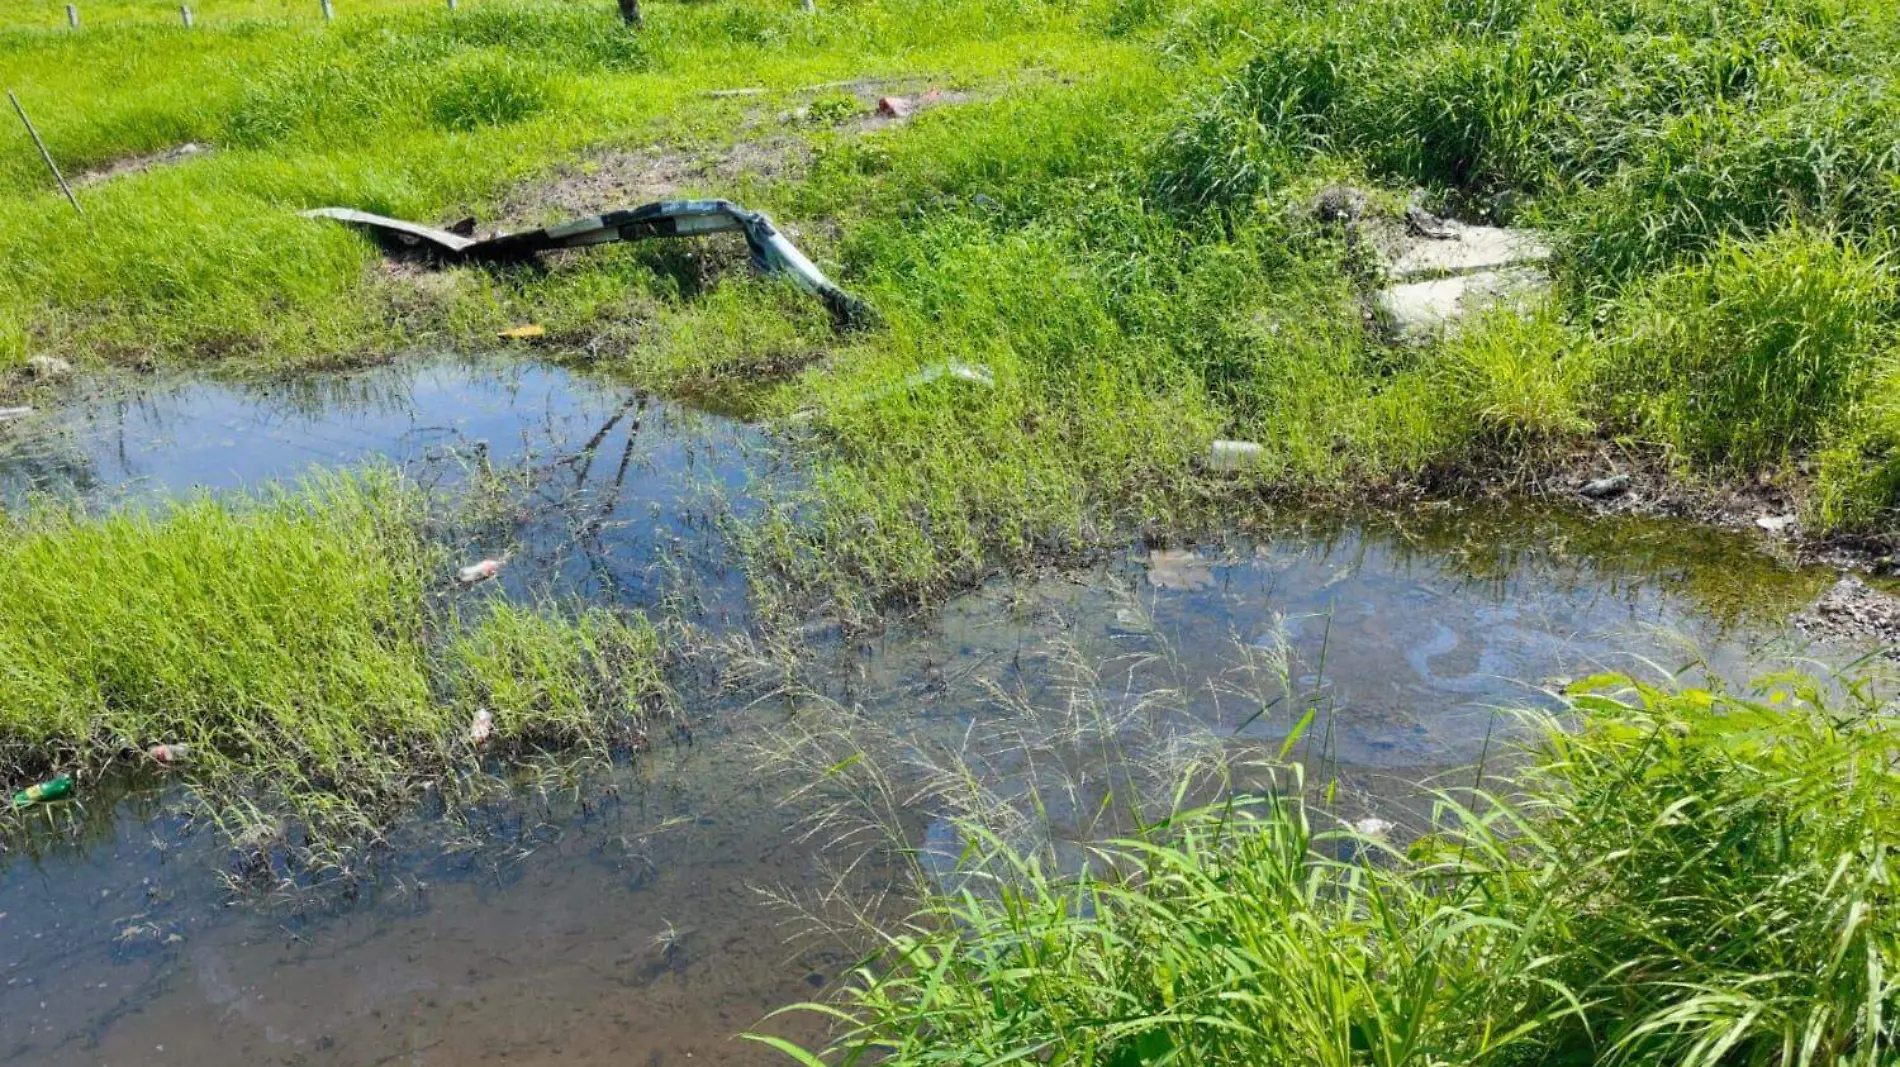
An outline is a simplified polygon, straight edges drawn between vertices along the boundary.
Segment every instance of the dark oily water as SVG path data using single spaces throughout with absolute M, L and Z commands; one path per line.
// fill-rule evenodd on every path
M 390 835 L 394 847 L 354 895 L 293 912 L 226 892 L 227 852 L 176 796 L 146 790 L 116 802 L 94 797 L 75 834 L 29 833 L 0 866 L 0 1060 L 32 1063 L 365 1064 L 772 1062 L 773 1053 L 731 1039 L 781 1003 L 821 993 L 855 957 L 829 940 L 787 942 L 800 927 L 755 890 L 826 891 L 836 862 L 780 797 L 800 781 L 781 763 L 763 772 L 756 748 L 826 723 L 860 723 L 911 768 L 965 756 L 983 796 L 1004 807 L 1039 792 L 1053 822 L 1087 823 L 1107 764 L 1133 750 L 1162 755 L 1203 745 L 1276 749 L 1307 706 L 1317 713 L 1295 750 L 1315 773 L 1347 783 L 1353 807 L 1400 818 L 1420 779 L 1462 779 L 1512 732 L 1498 708 L 1554 704 L 1544 681 L 1608 668 L 1658 673 L 1701 662 L 1737 678 L 1810 651 L 1841 659 L 1856 649 L 1808 650 L 1785 624 L 1831 577 L 1777 565 L 1738 536 L 1639 520 L 1518 513 L 1290 524 L 1211 546 L 1131 551 L 1103 568 L 993 582 L 863 644 L 819 631 L 784 680 L 732 696 L 686 686 L 693 731 L 576 792 L 522 787 L 515 799 L 452 821 L 424 811 Z M 546 369 L 437 363 L 356 374 L 292 390 L 181 383 L 147 395 L 103 399 L 13 429 L 0 479 L 10 490 L 75 488 L 106 499 L 207 486 L 226 487 L 381 455 L 440 483 L 462 483 L 480 461 L 526 470 L 475 551 L 521 553 L 496 596 L 548 591 L 658 608 L 663 588 L 742 606 L 743 593 L 706 522 L 756 478 L 795 477 L 755 430 Z M 943 798 L 927 790 L 903 819 L 912 839 L 938 854 L 959 850 Z M 1085 689 L 1090 712 L 1110 724 L 1046 760 L 1010 750 L 1012 738 L 1056 749 Z M 698 616 L 737 636 L 743 610 Z M 864 893 L 891 876 L 876 866 L 858 871 Z
M 512 503 L 480 526 L 467 549 L 473 558 L 511 556 L 503 582 L 512 591 L 555 585 L 564 593 L 646 605 L 660 599 L 662 580 L 690 567 L 711 606 L 734 608 L 743 588 L 709 533 L 712 518 L 729 508 L 744 512 L 748 478 L 771 475 L 776 465 L 764 436 L 736 420 L 705 413 L 628 388 L 541 365 L 435 357 L 344 374 L 226 383 L 186 377 L 154 382 L 109 382 L 64 408 L 0 424 L 0 502 L 17 511 L 35 494 L 107 505 L 152 503 L 193 490 L 234 490 L 293 480 L 313 468 L 394 462 L 426 486 L 464 487 L 476 471 L 503 471 Z

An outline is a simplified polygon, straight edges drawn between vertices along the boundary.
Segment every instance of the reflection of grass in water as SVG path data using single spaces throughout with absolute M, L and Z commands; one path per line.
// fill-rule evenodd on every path
M 1900 931 L 1889 906 L 1896 887 L 1887 857 L 1900 841 L 1894 743 L 1877 701 L 1851 685 L 1839 706 L 1823 705 L 1816 680 L 1790 676 L 1753 697 L 1598 680 L 1602 690 L 1575 698 L 1576 724 L 1548 727 L 1506 796 L 1468 792 L 1440 795 L 1430 832 L 1402 850 L 1375 835 L 1315 828 L 1317 810 L 1296 790 L 1173 813 L 1066 865 L 977 811 L 958 821 L 965 852 L 949 889 L 920 880 L 923 902 L 901 925 L 883 924 L 882 951 L 824 1011 L 845 1023 L 828 1060 L 894 1063 L 1361 1064 L 1687 1063 L 1877 1064 L 1894 1056 Z M 810 1055 L 773 1038 L 761 1038 L 809 1064 Z
M 264 843 L 284 837 L 283 814 L 311 841 L 375 833 L 390 805 L 477 754 L 466 733 L 476 708 L 495 716 L 491 753 L 539 743 L 604 744 L 636 725 L 663 690 L 657 671 L 659 639 L 645 621 L 594 610 L 572 618 L 495 601 L 461 614 L 436 596 L 449 571 L 444 553 L 424 538 L 425 503 L 418 491 L 392 473 L 374 472 L 361 477 L 319 477 L 299 487 L 232 501 L 202 497 L 159 512 L 122 512 L 103 517 L 43 509 L 14 525 L 0 554 L 0 771 L 10 780 L 59 766 L 101 769 L 157 743 L 186 743 L 194 754 L 183 770 L 235 837 Z

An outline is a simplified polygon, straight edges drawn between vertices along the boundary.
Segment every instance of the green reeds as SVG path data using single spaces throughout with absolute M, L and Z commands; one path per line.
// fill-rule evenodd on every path
M 1341 829 L 1296 790 L 1185 811 L 1091 850 L 1086 864 L 1063 866 L 989 828 L 980 813 L 959 821 L 963 873 L 927 889 L 920 908 L 881 936 L 881 952 L 831 1004 L 807 1006 L 841 1023 L 837 1039 L 817 1054 L 762 1037 L 801 1062 L 1147 1064 L 1507 1064 L 1868 1065 L 1889 1063 L 1899 1049 L 1900 951 L 1890 854 L 1900 838 L 1892 726 L 1871 703 L 1829 707 L 1821 683 L 1791 677 L 1752 698 L 1598 678 L 1575 699 L 1575 730 L 1548 723 L 1526 771 L 1489 792 L 1443 794 L 1429 833 L 1406 846 Z
M 216 805 L 255 793 L 266 808 L 281 803 L 315 838 L 372 829 L 394 805 L 456 763 L 543 742 L 604 745 L 638 728 L 664 695 L 658 637 L 643 619 L 593 610 L 574 616 L 497 600 L 458 611 L 451 563 L 424 532 L 429 515 L 422 493 L 393 472 L 373 470 L 360 476 L 326 475 L 240 499 L 201 497 L 157 510 L 121 510 L 99 518 L 68 509 L 42 509 L 12 524 L 0 555 L 0 774 L 11 782 L 57 766 L 99 771 L 159 744 L 188 746 L 190 758 L 172 765 Z M 493 734 L 479 745 L 470 725 L 479 710 L 493 716 Z

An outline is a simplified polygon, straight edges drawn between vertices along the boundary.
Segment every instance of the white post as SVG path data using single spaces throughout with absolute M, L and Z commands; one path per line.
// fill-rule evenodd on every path
M 447 7 L 450 12 L 455 12 L 457 9 L 457 0 L 447 0 Z
M 66 16 L 70 28 L 75 30 L 79 28 L 79 18 L 77 9 L 74 4 L 67 4 L 65 7 Z
M 334 12 L 332 4 L 332 0 L 321 0 L 321 4 L 322 16 L 326 22 L 334 19 Z
M 180 10 L 184 27 L 188 29 L 192 28 L 194 24 L 194 19 L 192 9 L 187 5 L 181 5 Z

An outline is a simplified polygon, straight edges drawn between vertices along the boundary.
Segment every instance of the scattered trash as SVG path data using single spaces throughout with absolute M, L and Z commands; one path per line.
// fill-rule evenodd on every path
M 995 388 L 995 379 L 986 367 L 952 361 L 927 366 L 896 383 L 864 392 L 857 397 L 859 403 L 874 402 L 897 393 L 905 392 L 941 380 L 948 379 L 986 388 Z M 802 409 L 789 416 L 791 422 L 806 422 L 816 416 L 814 409 Z
M 29 375 L 36 379 L 48 381 L 64 380 L 73 374 L 74 369 L 71 363 L 61 358 L 44 354 L 32 356 L 27 360 L 26 369 Z
M 614 211 L 555 226 L 479 238 L 347 208 L 321 208 L 303 212 L 304 217 L 327 218 L 367 228 L 408 248 L 427 246 L 436 253 L 453 259 L 505 260 L 526 258 L 542 252 L 661 237 L 681 237 L 733 232 L 744 235 L 755 266 L 762 271 L 787 275 L 795 284 L 821 298 L 841 327 L 868 325 L 875 317 L 869 306 L 836 286 L 775 227 L 768 217 L 722 199 L 655 202 L 629 210 Z
M 954 362 L 930 365 L 901 382 L 901 388 L 910 389 L 945 378 L 962 381 L 988 388 L 994 388 L 996 382 L 987 368 Z
M 1619 496 L 1630 488 L 1633 479 L 1627 474 L 1616 474 L 1590 481 L 1580 489 L 1580 493 L 1587 498 L 1601 500 Z
M 147 750 L 147 755 L 156 762 L 164 764 L 175 764 L 189 761 L 193 755 L 193 747 L 184 743 L 165 743 L 155 745 Z
M 68 797 L 73 793 L 73 780 L 68 774 L 62 774 L 13 795 L 12 804 L 16 810 L 26 808 L 38 803 L 48 802 Z
M 1797 516 L 1793 514 L 1781 514 L 1783 515 L 1761 516 L 1754 521 L 1757 526 L 1768 533 L 1779 536 L 1789 534 L 1797 522 Z
M 878 115 L 888 118 L 899 119 L 907 117 L 915 111 L 915 103 L 904 96 L 885 96 L 878 99 L 876 109 Z
M 1243 470 L 1258 463 L 1263 454 L 1263 446 L 1254 442 L 1230 440 L 1216 440 L 1211 443 L 1207 461 L 1208 468 L 1215 471 L 1230 472 Z
M 477 711 L 473 716 L 468 733 L 469 740 L 476 746 L 484 745 L 490 738 L 493 732 L 494 724 L 492 713 L 485 709 Z
M 1147 560 L 1149 582 L 1154 588 L 1162 590 L 1193 592 L 1210 588 L 1217 583 L 1211 563 L 1189 549 L 1152 549 Z
M 1396 829 L 1396 824 L 1378 817 L 1367 817 L 1356 821 L 1352 825 L 1353 829 L 1361 835 L 1369 838 L 1384 839 L 1392 830 Z
M 31 414 L 33 409 L 27 406 L 19 407 L 0 407 L 0 421 L 6 421 L 20 418 Z
M 500 561 L 492 559 L 485 559 L 457 570 L 457 581 L 464 585 L 472 585 L 495 578 L 503 565 Z
M 1408 229 L 1417 236 L 1433 240 L 1449 240 L 1457 237 L 1455 229 L 1444 220 L 1424 207 L 1424 190 L 1415 190 L 1408 199 L 1404 215 Z
M 502 339 L 520 340 L 541 338 L 545 336 L 546 332 L 545 328 L 537 324 L 526 324 L 499 331 L 497 336 Z

